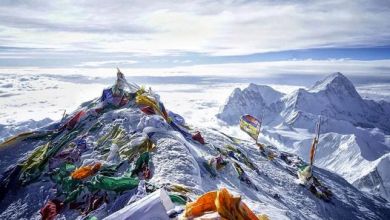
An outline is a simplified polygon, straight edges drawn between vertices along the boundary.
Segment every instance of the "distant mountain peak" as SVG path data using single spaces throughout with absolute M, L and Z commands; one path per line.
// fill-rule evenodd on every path
M 267 85 L 260 85 L 252 83 L 250 83 L 248 87 L 244 90 L 251 90 L 260 91 L 264 93 L 267 92 L 265 93 L 272 92 L 278 92 L 276 91 L 271 87 Z
M 309 92 L 317 92 L 329 90 L 332 90 L 339 93 L 343 93 L 348 92 L 351 94 L 356 95 L 358 94 L 353 84 L 346 76 L 339 72 L 334 73 L 328 76 L 324 79 L 320 81 L 319 81 L 313 86 L 308 89 Z
M 229 124 L 238 123 L 239 116 L 246 114 L 250 114 L 256 117 L 260 117 L 261 113 L 266 109 L 267 109 L 274 103 L 278 101 L 283 97 L 283 93 L 278 92 L 271 87 L 266 85 L 258 85 L 251 82 L 246 88 L 242 89 L 238 88 L 234 89 L 224 105 L 220 107 L 220 111 L 217 115 L 217 118 L 221 119 Z
M 232 93 L 233 96 L 235 93 L 240 93 L 243 91 L 239 88 L 235 88 Z

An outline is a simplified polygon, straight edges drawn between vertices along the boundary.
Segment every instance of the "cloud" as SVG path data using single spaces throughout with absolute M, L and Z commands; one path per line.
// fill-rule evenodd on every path
M 390 60 L 379 60 L 367 61 L 344 59 L 322 60 L 297 60 L 264 62 L 240 63 L 194 65 L 164 68 L 134 68 L 121 67 L 121 71 L 127 76 L 142 76 L 173 77 L 200 76 L 227 79 L 236 79 L 232 81 L 244 82 L 242 81 L 250 82 L 256 79 L 261 80 L 277 80 L 269 83 L 283 83 L 279 80 L 284 79 L 284 84 L 290 84 L 288 80 L 293 79 L 299 81 L 313 79 L 319 79 L 329 74 L 336 72 L 341 72 L 348 77 L 357 78 L 361 79 L 361 83 L 369 82 L 390 82 L 390 77 L 389 73 L 390 67 Z M 117 64 L 110 68 L 102 66 L 94 69 L 86 68 L 13 68 L 15 67 L 3 68 L 1 74 L 33 74 L 38 72 L 42 74 L 48 74 L 67 75 L 75 73 L 88 76 L 111 76 L 116 73 L 115 66 L 122 67 L 116 61 L 104 61 L 103 63 Z M 302 86 L 305 82 L 300 83 Z
M 174 60 L 173 63 L 192 63 L 192 60 Z
M 152 63 L 164 63 L 169 61 L 165 59 L 157 59 L 155 60 L 151 60 Z
M 385 0 L 366 1 L 362 0 L 351 1 L 347 0 L 311 1 L 272 1 L 268 0 L 252 1 L 210 1 L 196 0 L 176 4 L 171 1 L 109 1 L 98 0 L 89 2 L 79 1 L 46 2 L 40 1 L 3 1 L 0 7 L 0 41 L 4 46 L 17 47 L 51 48 L 62 51 L 88 51 L 92 53 L 128 53 L 146 56 L 161 56 L 186 53 L 201 53 L 212 56 L 242 55 L 274 51 L 296 50 L 314 48 L 333 48 L 372 47 L 390 45 L 390 4 Z
M 134 64 L 139 63 L 139 61 L 133 60 L 113 60 L 109 61 L 105 61 L 87 62 L 83 62 L 77 66 L 84 67 L 97 67 L 111 65 L 117 65 Z

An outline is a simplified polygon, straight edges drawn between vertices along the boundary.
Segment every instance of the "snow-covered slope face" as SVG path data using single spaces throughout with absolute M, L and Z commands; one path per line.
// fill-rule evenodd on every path
M 364 191 L 370 192 L 387 199 L 390 200 L 389 193 L 384 192 L 390 190 L 388 182 L 381 185 L 382 191 L 379 190 L 378 185 L 379 179 L 388 179 L 385 172 L 375 176 L 369 179 L 375 183 L 367 184 L 354 184 L 359 182 L 363 179 L 367 179 L 368 174 L 374 172 L 379 163 L 385 155 L 389 155 L 390 151 L 390 136 L 385 134 L 377 128 L 373 129 L 369 129 L 357 128 L 348 122 L 335 120 L 325 117 L 321 127 L 321 134 L 316 153 L 315 165 L 321 167 L 325 168 L 342 176 L 348 181 Z M 316 116 L 312 115 L 303 114 L 296 119 L 294 124 L 299 127 L 295 127 L 284 122 L 278 126 L 272 127 L 267 127 L 262 130 L 262 137 L 264 140 L 274 144 L 282 149 L 295 153 L 307 161 L 309 160 L 310 150 L 314 135 L 313 133 Z M 297 128 L 303 127 L 306 123 L 307 129 Z
M 390 162 L 388 158 L 390 155 L 390 150 L 384 145 L 377 142 L 371 143 L 368 142 L 369 138 L 364 138 L 353 135 L 342 135 L 334 133 L 328 133 L 321 136 L 321 141 L 316 152 L 316 160 L 315 164 L 318 166 L 325 167 L 330 170 L 343 176 L 346 180 L 355 185 L 359 188 L 369 190 L 373 190 L 372 193 L 380 195 L 389 200 L 390 189 L 388 185 L 382 185 L 384 184 L 388 184 L 388 171 L 371 178 L 373 182 L 371 185 L 365 184 L 355 184 L 363 182 L 366 176 L 375 171 L 380 163 L 384 166 L 390 167 Z M 296 153 L 308 159 L 312 140 L 308 139 L 298 143 L 296 150 Z M 383 192 L 379 191 L 380 188 Z M 384 182 L 383 184 L 379 182 Z
M 377 160 L 374 169 L 373 169 L 367 174 L 352 183 L 356 186 L 356 187 L 364 191 L 366 191 L 373 194 L 380 195 L 385 198 L 389 201 L 390 199 L 390 174 L 389 170 L 390 164 L 390 154 L 386 154 L 381 158 Z
M 384 181 L 388 179 L 387 174 L 375 171 L 382 158 L 390 152 L 390 120 L 390 103 L 382 101 L 363 100 L 352 83 L 342 73 L 335 73 L 318 82 L 313 86 L 306 89 L 299 89 L 283 97 L 273 104 L 274 112 L 268 112 L 264 117 L 264 126 L 262 139 L 288 151 L 295 152 L 305 160 L 309 159 L 310 149 L 315 129 L 315 123 L 320 115 L 322 119 L 321 134 L 315 165 L 328 169 L 341 175 L 347 180 L 363 190 L 377 194 L 389 200 L 390 182 L 385 182 L 379 187 L 377 183 L 379 178 Z M 368 177 L 376 179 L 368 185 L 367 181 Z M 255 115 L 267 108 L 260 108 L 255 111 Z M 240 114 L 229 116 L 239 118 Z M 241 99 L 247 100 L 254 99 L 245 97 Z M 222 109 L 229 109 L 229 106 L 223 106 Z M 374 171 L 376 175 L 369 175 Z M 221 111 L 220 115 L 226 113 Z
M 29 131 L 35 130 L 44 126 L 45 126 L 53 121 L 52 120 L 48 118 L 43 119 L 38 121 L 30 120 L 13 124 L 6 125 L 0 124 L 0 143 L 13 136 L 19 133 Z
M 230 124 L 234 124 L 238 123 L 237 115 L 250 114 L 256 117 L 260 117 L 263 111 L 268 111 L 272 110 L 271 105 L 280 99 L 284 95 L 268 86 L 262 85 L 250 84 L 248 87 L 242 90 L 238 88 L 236 88 L 227 100 L 225 104 L 220 108 L 220 112 L 216 117 Z
M 117 110 L 112 110 L 95 117 L 84 117 L 79 125 L 85 123 L 77 135 L 59 150 L 57 154 L 64 152 L 69 144 L 83 137 L 87 140 L 87 149 L 75 163 L 77 168 L 99 162 L 106 166 L 123 163 L 113 175 L 117 177 L 123 176 L 127 168 L 133 166 L 136 162 L 120 156 L 116 143 L 118 136 L 108 135 L 117 125 L 123 136 L 121 140 L 127 140 L 121 149 L 128 150 L 133 149 L 135 141 L 139 138 L 149 137 L 156 146 L 150 153 L 150 164 L 151 178 L 147 181 L 156 186 L 166 188 L 169 192 L 169 187 L 176 184 L 190 190 L 182 194 L 194 200 L 208 191 L 226 188 L 233 194 L 242 196 L 243 200 L 255 214 L 265 214 L 271 219 L 385 219 L 390 213 L 390 205 L 378 199 L 362 193 L 338 175 L 322 169 L 315 169 L 314 174 L 321 180 L 323 185 L 329 187 L 333 193 L 332 203 L 326 203 L 315 196 L 310 192 L 296 183 L 296 176 L 291 171 L 291 167 L 278 157 L 271 161 L 262 155 L 256 145 L 249 141 L 234 142 L 217 131 L 198 127 L 191 127 L 194 131 L 199 130 L 208 144 L 203 145 L 193 140 L 189 137 L 183 137 L 162 119 L 159 123 L 153 123 L 151 118 L 157 116 L 146 116 L 140 110 L 140 106 L 130 105 Z M 63 190 L 62 185 L 53 183 L 48 172 L 48 167 L 43 167 L 37 181 L 33 181 L 25 186 L 13 187 L 0 204 L 0 219 L 40 219 L 39 210 L 52 198 Z M 229 162 L 224 168 L 216 172 L 216 177 L 211 177 L 209 172 L 203 167 L 203 163 L 219 154 L 215 147 L 225 150 L 226 144 L 239 149 L 259 170 L 259 174 L 245 165 L 245 161 L 225 158 Z M 9 146 L 0 150 L 1 166 L 1 172 L 21 162 L 27 157 L 39 146 L 45 143 L 44 141 L 25 141 L 13 146 Z M 108 190 L 99 190 L 100 194 L 107 196 L 107 201 L 87 217 L 75 209 L 70 210 L 68 204 L 56 218 L 60 219 L 78 219 L 95 216 L 100 220 L 108 215 L 108 211 L 121 194 Z M 238 176 L 231 162 L 239 164 L 254 184 L 251 186 L 239 181 Z M 91 194 L 88 187 L 84 187 L 82 192 L 77 198 L 76 202 L 84 202 L 88 200 L 84 195 Z M 56 142 L 73 131 L 64 131 L 52 141 Z M 97 130 L 89 129 L 99 121 L 103 126 Z M 87 186 L 92 176 L 81 181 Z M 280 155 L 281 151 L 274 149 L 275 154 Z M 57 198 L 61 200 L 64 197 L 59 194 Z

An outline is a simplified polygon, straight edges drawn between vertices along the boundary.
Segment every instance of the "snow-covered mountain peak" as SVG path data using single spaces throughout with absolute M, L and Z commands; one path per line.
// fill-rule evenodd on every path
M 289 95 L 283 97 L 282 93 L 277 92 L 271 88 L 267 86 L 251 84 L 244 90 L 235 90 L 222 107 L 217 117 L 229 123 L 236 123 L 241 114 L 252 114 L 256 117 L 260 117 L 262 111 L 266 111 L 273 107 L 272 111 L 269 111 L 269 119 L 275 121 L 274 125 L 278 125 L 282 122 L 274 120 L 282 120 L 292 122 L 300 116 L 295 113 L 300 112 L 306 115 L 312 115 L 314 119 L 318 116 L 327 117 L 350 123 L 354 126 L 365 128 L 372 128 L 376 127 L 383 130 L 386 134 L 390 132 L 389 120 L 390 116 L 388 109 L 390 109 L 386 104 L 381 104 L 374 101 L 368 101 L 363 99 L 356 90 L 352 82 L 341 73 L 335 73 L 328 76 L 308 89 L 299 89 Z M 305 128 L 306 123 L 302 123 Z M 287 119 L 294 119 L 293 121 Z
M 239 88 L 235 88 L 230 96 L 235 96 L 233 95 L 238 94 L 242 92 L 243 91 Z
M 355 88 L 352 82 L 345 76 L 339 72 L 327 76 L 325 79 L 317 82 L 314 86 L 310 87 L 307 91 L 312 93 L 316 93 L 322 91 L 334 92 L 338 94 L 349 94 L 355 97 L 360 97 Z
M 249 85 L 245 90 L 253 92 L 258 93 L 261 95 L 265 102 L 268 106 L 277 101 L 281 99 L 284 94 L 275 90 L 271 87 L 266 85 L 259 85 L 252 83 L 249 84 Z
M 356 126 L 367 128 L 371 128 L 378 127 L 387 133 L 390 131 L 389 122 L 389 112 L 386 112 L 384 107 L 374 101 L 370 102 L 363 99 L 356 90 L 352 82 L 341 73 L 335 73 L 316 83 L 315 85 L 308 89 L 300 89 L 285 98 L 280 106 L 282 106 L 280 110 L 283 116 L 288 116 L 295 109 L 314 115 L 328 117 L 338 120 L 346 121 Z
M 238 119 L 240 118 L 235 115 L 251 114 L 259 118 L 263 111 L 268 110 L 270 106 L 278 101 L 283 97 L 283 93 L 281 93 L 268 86 L 264 85 L 258 85 L 251 83 L 248 87 L 242 90 L 238 88 L 234 89 L 233 91 L 226 101 L 226 102 L 220 109 L 220 114 L 217 115 L 217 118 L 221 119 L 229 124 L 233 124 L 238 123 Z
M 273 90 L 272 88 L 266 85 L 260 85 L 252 83 L 250 83 L 246 89 L 245 87 L 245 90 L 256 91 L 260 89 L 264 90 L 264 91 L 268 90 L 269 91 Z

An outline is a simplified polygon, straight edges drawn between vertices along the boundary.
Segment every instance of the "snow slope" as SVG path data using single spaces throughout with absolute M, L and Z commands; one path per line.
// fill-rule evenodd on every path
M 226 188 L 235 195 L 241 195 L 245 203 L 257 214 L 265 214 L 273 219 L 384 219 L 390 215 L 390 205 L 381 199 L 362 193 L 337 174 L 319 168 L 314 171 L 321 181 L 333 191 L 333 203 L 326 203 L 319 199 L 296 183 L 296 178 L 287 171 L 287 165 L 277 157 L 273 162 L 261 155 L 256 145 L 249 141 L 243 141 L 238 144 L 216 131 L 200 127 L 191 127 L 194 131 L 199 130 L 208 144 L 202 145 L 189 138 L 183 139 L 168 126 L 156 128 L 151 124 L 141 124 L 148 117 L 142 114 L 139 106 L 130 105 L 124 108 L 110 111 L 101 115 L 97 118 L 84 118 L 85 125 L 78 137 L 85 135 L 90 150 L 83 154 L 80 161 L 76 163 L 77 167 L 99 161 L 107 165 L 116 163 L 120 160 L 117 156 L 106 158 L 105 155 L 96 151 L 99 145 L 96 141 L 106 134 L 117 124 L 125 131 L 127 137 L 134 137 L 148 133 L 152 142 L 156 144 L 157 148 L 151 152 L 151 170 L 152 176 L 149 182 L 161 187 L 177 184 L 188 187 L 191 191 L 185 195 L 194 200 L 204 193 L 216 189 Z M 61 190 L 61 186 L 52 183 L 47 175 L 40 175 L 39 180 L 26 186 L 14 187 L 0 204 L 0 219 L 40 219 L 39 211 L 49 199 L 53 198 L 56 190 Z M 257 187 L 258 191 L 244 183 L 239 181 L 231 163 L 217 173 L 217 177 L 210 177 L 209 173 L 201 168 L 201 162 L 216 156 L 218 152 L 212 146 L 223 148 L 227 144 L 240 149 L 260 170 L 260 175 L 246 166 L 243 161 L 238 162 Z M 21 161 L 44 142 L 40 141 L 28 141 L 0 150 L 1 172 L 10 166 Z M 107 191 L 108 203 L 93 214 L 101 218 L 107 215 L 107 211 L 119 195 L 111 191 Z M 62 219 L 74 219 L 83 217 L 80 212 L 66 208 L 57 218 Z M 86 133 L 87 129 L 99 120 L 103 121 L 103 127 L 96 132 Z M 121 176 L 124 170 L 132 164 L 125 160 L 123 165 L 114 176 Z M 105 143 L 113 150 L 111 140 Z M 58 136 L 54 142 L 66 134 L 66 132 Z M 82 195 L 78 197 L 78 201 L 83 201 Z M 275 198 L 274 194 L 279 194 L 281 198 Z M 126 146 L 131 147 L 131 140 Z M 379 165 L 377 170 L 383 169 Z M 47 173 L 46 168 L 42 173 Z M 274 151 L 279 154 L 278 150 Z
M 266 125 L 262 131 L 264 140 L 288 151 L 298 153 L 303 159 L 308 160 L 312 140 L 314 136 L 315 124 L 319 116 L 322 116 L 321 136 L 315 164 L 339 174 L 360 189 L 379 195 L 389 200 L 390 189 L 389 172 L 376 172 L 378 166 L 390 166 L 387 157 L 390 152 L 390 143 L 389 128 L 390 112 L 389 103 L 384 101 L 375 102 L 375 101 L 362 99 L 352 83 L 341 73 L 335 73 L 318 82 L 314 85 L 306 89 L 301 88 L 290 94 L 286 95 L 269 106 L 260 107 L 255 110 L 254 115 L 258 115 L 260 111 L 265 111 L 264 124 Z M 250 109 L 241 109 L 241 113 L 232 114 L 224 109 L 232 108 L 225 105 L 217 116 L 224 121 L 224 115 L 233 118 L 239 118 L 242 113 L 250 112 Z M 253 100 L 256 95 L 252 94 L 240 97 L 243 102 Z M 235 102 L 231 96 L 227 103 Z M 266 97 L 267 94 L 260 94 Z M 367 181 L 371 177 L 371 182 Z M 377 175 L 368 175 L 373 173 Z
M 20 122 L 12 124 L 0 124 L 0 142 L 2 142 L 11 137 L 22 132 L 36 130 L 49 124 L 53 121 L 52 120 L 48 118 L 47 118 L 37 121 L 31 119 L 27 121 Z

